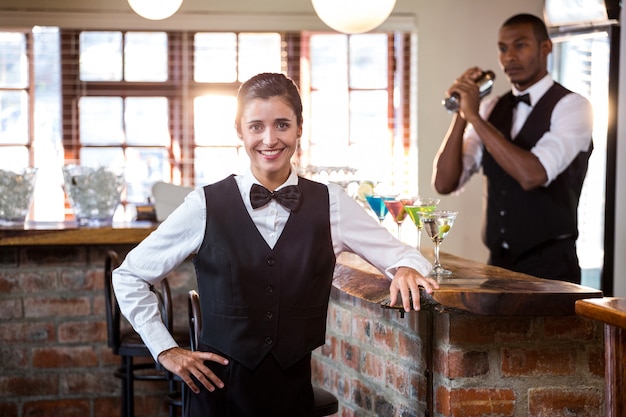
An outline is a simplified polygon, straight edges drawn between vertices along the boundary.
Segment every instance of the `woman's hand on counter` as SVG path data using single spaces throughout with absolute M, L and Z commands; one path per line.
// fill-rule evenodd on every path
M 420 310 L 420 287 L 423 287 L 426 292 L 430 294 L 439 287 L 438 283 L 433 279 L 429 277 L 425 277 L 415 270 L 407 267 L 399 267 L 390 285 L 390 305 L 393 306 L 398 302 L 398 294 L 400 294 L 403 308 L 407 312 L 411 311 L 411 307 L 415 310 Z

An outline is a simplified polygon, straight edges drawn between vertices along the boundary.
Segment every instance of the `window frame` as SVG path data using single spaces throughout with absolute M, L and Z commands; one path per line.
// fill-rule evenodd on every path
M 171 170 L 171 181 L 175 184 L 195 187 L 195 149 L 203 147 L 195 144 L 194 127 L 193 100 L 207 93 L 215 94 L 221 92 L 235 96 L 241 82 L 225 83 L 198 83 L 193 78 L 194 35 L 208 31 L 157 31 L 167 33 L 168 45 L 168 80 L 161 82 L 109 81 L 81 81 L 79 73 L 80 51 L 79 37 L 82 31 L 61 29 L 62 101 L 62 144 L 65 154 L 65 163 L 80 163 L 80 153 L 81 147 L 78 103 L 81 97 L 99 96 L 104 97 L 111 96 L 124 98 L 157 96 L 168 98 L 170 105 L 169 128 L 172 142 L 166 148 Z M 388 127 L 392 135 L 392 154 L 401 149 L 404 157 L 408 156 L 410 148 L 415 145 L 410 116 L 411 66 L 411 32 L 388 32 L 388 111 Z M 283 71 L 296 81 L 303 92 L 303 102 L 308 96 L 306 74 L 302 67 L 302 57 L 307 54 L 306 42 L 310 34 L 330 32 L 272 32 L 280 34 L 282 39 Z M 125 143 L 117 146 L 124 151 L 129 147 L 142 147 Z M 400 168 L 392 167 L 395 172 L 391 175 L 397 177 Z M 124 34 L 135 31 L 125 30 L 113 30 Z M 397 101 L 399 108 L 393 108 Z M 394 161 L 399 158 L 395 154 Z

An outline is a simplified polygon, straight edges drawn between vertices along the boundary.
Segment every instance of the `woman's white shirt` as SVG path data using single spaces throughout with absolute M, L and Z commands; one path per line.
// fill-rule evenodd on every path
M 157 283 L 191 255 L 197 253 L 205 237 L 206 205 L 203 188 L 198 188 L 191 192 L 180 206 L 152 233 L 128 254 L 122 264 L 113 273 L 115 293 L 122 312 L 145 342 L 154 358 L 160 353 L 177 345 L 162 321 L 159 312 L 156 296 L 149 289 L 149 285 Z M 329 184 L 331 234 L 334 252 L 337 256 L 344 251 L 356 253 L 392 279 L 398 267 L 411 267 L 426 277 L 432 266 L 415 248 L 399 242 L 338 185 Z M 273 200 L 265 206 L 253 210 L 250 204 L 249 193 L 251 185 L 258 182 L 249 171 L 235 178 L 247 210 L 259 231 L 270 247 L 274 247 L 289 217 L 289 211 Z M 298 178 L 293 169 L 290 177 L 281 187 L 297 184 Z

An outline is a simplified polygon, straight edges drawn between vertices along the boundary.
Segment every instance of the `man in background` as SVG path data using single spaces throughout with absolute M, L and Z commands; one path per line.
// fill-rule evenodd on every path
M 499 62 L 511 85 L 511 91 L 499 97 L 494 97 L 481 103 L 477 81 L 484 70 L 476 67 L 469 68 L 452 85 L 446 93 L 459 95 L 460 104 L 434 162 L 433 185 L 438 193 L 447 194 L 460 191 L 469 178 L 482 167 L 486 182 L 483 239 L 490 252 L 489 264 L 539 277 L 580 283 L 581 272 L 576 251 L 578 203 L 592 148 L 593 111 L 588 100 L 553 81 L 547 69 L 548 57 L 553 48 L 546 26 L 540 18 L 527 14 L 519 14 L 508 19 L 500 28 L 498 39 Z

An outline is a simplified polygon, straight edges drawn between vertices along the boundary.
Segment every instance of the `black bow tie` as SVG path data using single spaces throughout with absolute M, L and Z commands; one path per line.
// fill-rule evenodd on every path
M 523 102 L 530 106 L 531 104 L 530 96 L 529 93 L 527 93 L 522 95 L 516 96 L 512 96 L 512 98 L 514 106 L 516 106 L 518 103 Z
M 250 193 L 250 201 L 253 209 L 266 205 L 270 200 L 275 199 L 280 204 L 291 211 L 295 211 L 298 209 L 300 202 L 300 191 L 298 186 L 294 185 L 284 187 L 278 191 L 272 192 L 262 186 L 257 184 L 253 184 Z

